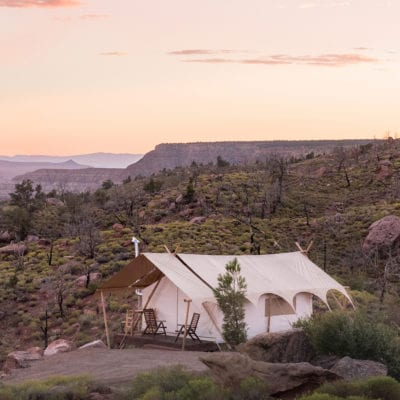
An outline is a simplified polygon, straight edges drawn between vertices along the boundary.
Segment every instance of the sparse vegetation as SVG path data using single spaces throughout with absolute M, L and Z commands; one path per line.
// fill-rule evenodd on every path
M 382 320 L 382 316 L 374 314 L 368 316 L 362 312 L 356 312 L 336 311 L 331 313 L 315 314 L 308 320 L 301 321 L 296 325 L 302 327 L 310 338 L 316 352 L 323 355 L 335 355 L 343 357 L 348 356 L 357 359 L 367 359 L 382 362 L 388 366 L 389 374 L 397 379 L 400 379 L 400 341 L 398 329 L 391 327 Z
M 134 235 L 140 239 L 142 251 L 165 252 L 164 245 L 182 252 L 217 254 L 261 254 L 296 250 L 295 240 L 307 245 L 314 238 L 314 245 L 309 255 L 311 259 L 340 281 L 350 286 L 357 306 L 385 314 L 388 322 L 394 326 L 400 324 L 398 309 L 400 302 L 397 273 L 394 269 L 386 281 L 383 302 L 378 301 L 382 291 L 382 265 L 376 265 L 363 254 L 360 243 L 366 237 L 370 223 L 389 214 L 400 216 L 398 175 L 400 171 L 400 144 L 397 140 L 389 143 L 381 142 L 345 150 L 345 166 L 351 185 L 347 185 L 343 167 L 338 171 L 340 161 L 337 155 L 314 153 L 313 157 L 260 160 L 252 165 L 232 165 L 221 167 L 196 163 L 189 167 L 163 171 L 151 177 L 133 177 L 122 184 L 107 184 L 96 193 L 74 193 L 63 190 L 54 191 L 46 197 L 41 189 L 28 184 L 16 188 L 16 198 L 0 203 L 0 233 L 7 231 L 14 242 L 34 234 L 22 259 L 12 254 L 0 253 L 0 328 L 3 336 L 0 345 L 0 364 L 9 351 L 44 343 L 41 318 L 48 309 L 48 341 L 61 337 L 85 339 L 104 339 L 101 316 L 92 294 L 99 281 L 90 277 L 90 273 L 99 274 L 102 280 L 122 268 L 133 255 L 130 239 Z M 119 304 L 132 303 L 130 298 L 120 301 L 108 300 L 110 323 L 117 326 L 125 309 Z M 60 318 L 54 283 L 57 274 L 62 276 L 64 285 L 62 306 L 64 318 Z M 390 174 L 382 176 L 379 160 L 390 161 Z M 84 310 L 92 316 L 90 324 L 80 318 Z M 89 219 L 88 234 L 77 226 Z M 192 218 L 200 216 L 206 218 L 199 223 L 191 223 Z M 27 209 L 21 207 L 24 197 L 28 203 Z M 112 229 L 115 223 L 122 225 L 122 229 Z M 83 287 L 76 282 L 83 276 Z M 49 197 L 57 202 L 49 203 Z M 280 201 L 275 203 L 277 193 Z

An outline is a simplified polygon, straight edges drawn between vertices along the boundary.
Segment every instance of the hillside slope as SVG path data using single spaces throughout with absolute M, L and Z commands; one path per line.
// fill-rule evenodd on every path
M 47 169 L 43 171 L 37 171 L 19 176 L 14 180 L 19 182 L 26 178 L 40 184 L 48 191 L 55 189 L 61 185 L 67 189 L 76 191 L 91 190 L 100 187 L 103 181 L 110 179 L 116 183 L 120 183 L 129 176 L 133 178 L 137 176 L 147 176 L 165 169 L 188 166 L 194 162 L 201 164 L 216 163 L 218 157 L 232 164 L 254 164 L 257 160 L 262 162 L 268 157 L 275 154 L 287 157 L 300 157 L 310 153 L 319 154 L 328 153 L 338 146 L 351 147 L 367 144 L 368 140 L 349 140 L 341 141 L 327 140 L 325 141 L 266 141 L 232 142 L 215 142 L 172 144 L 159 144 L 154 150 L 147 153 L 140 160 L 124 169 L 117 169 L 109 170 L 101 169 L 61 172 Z
M 166 247 L 184 253 L 227 254 L 251 254 L 296 251 L 295 241 L 304 246 L 315 240 L 309 256 L 312 260 L 351 289 L 355 302 L 371 311 L 378 308 L 382 314 L 387 313 L 394 323 L 400 323 L 397 310 L 400 303 L 398 279 L 388 281 L 383 305 L 379 304 L 384 266 L 381 260 L 369 258 L 362 252 L 361 245 L 371 223 L 388 214 L 400 215 L 400 141 L 392 141 L 375 146 L 371 144 L 287 164 L 280 159 L 244 166 L 195 165 L 162 172 L 149 178 L 143 177 L 90 194 L 59 193 L 59 205 L 47 205 L 32 213 L 28 232 L 41 237 L 27 240 L 28 253 L 22 260 L 16 253 L 0 254 L 0 328 L 2 335 L 0 346 L 0 362 L 8 351 L 43 344 L 43 320 L 46 309 L 49 313 L 49 339 L 69 338 L 79 345 L 98 338 L 104 339 L 103 324 L 98 299 L 93 293 L 99 283 L 123 267 L 133 256 L 132 235 L 141 239 L 141 251 L 164 252 Z M 107 298 L 111 332 L 119 333 L 126 308 L 133 306 L 134 298 L 132 293 L 125 298 Z M 6 203 L 0 209 L 0 230 L 12 230 L 14 221 L 7 218 L 12 207 Z M 65 316 L 60 316 L 57 293 L 62 288 Z M 87 288 L 82 284 L 88 271 L 95 274 Z M 94 243 L 93 254 L 88 254 L 86 245 L 88 237 Z M 52 266 L 48 262 L 48 254 L 53 250 Z M 49 223 L 55 229 L 48 230 Z

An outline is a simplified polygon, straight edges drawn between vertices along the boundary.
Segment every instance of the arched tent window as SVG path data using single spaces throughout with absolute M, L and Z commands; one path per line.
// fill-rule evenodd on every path
M 265 294 L 265 317 L 271 316 L 286 315 L 296 314 L 296 296 L 293 301 L 293 306 L 286 301 L 286 300 L 279 296 L 275 294 Z
M 270 332 L 272 328 L 272 330 L 276 330 L 276 325 L 277 323 L 281 325 L 283 323 L 284 326 L 290 326 L 290 322 L 296 315 L 296 304 L 290 304 L 288 300 L 274 293 L 264 293 L 259 297 L 258 308 L 259 310 L 265 318 L 264 322 L 266 325 L 266 332 Z

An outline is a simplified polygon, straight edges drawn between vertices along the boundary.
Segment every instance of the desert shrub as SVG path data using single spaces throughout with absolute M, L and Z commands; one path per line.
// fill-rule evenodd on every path
M 330 395 L 325 393 L 313 393 L 315 394 L 307 395 L 302 397 L 301 400 L 339 400 L 344 399 L 339 397 Z
M 234 400 L 238 399 L 255 400 L 261 400 L 270 398 L 267 394 L 267 384 L 263 381 L 255 377 L 249 376 L 243 380 L 240 384 L 239 388 L 232 392 L 231 397 Z
M 87 400 L 93 387 L 93 381 L 88 376 L 76 376 L 74 377 L 56 377 L 50 378 L 44 381 L 30 381 L 17 385 L 0 385 L 0 399 L 3 400 L 65 400 Z
M 328 395 L 340 399 L 356 399 L 356 398 L 376 400 L 396 400 L 400 399 L 400 383 L 394 379 L 389 377 L 376 377 L 368 379 L 348 382 L 337 382 L 327 383 L 320 387 L 314 395 Z M 307 400 L 319 400 L 318 396 L 316 399 L 306 397 Z
M 314 314 L 310 319 L 301 321 L 296 325 L 302 327 L 310 338 L 315 351 L 319 354 L 343 356 L 347 356 L 358 359 L 367 359 L 382 362 L 388 366 L 389 374 L 397 379 L 400 378 L 400 344 L 397 330 L 378 320 L 370 320 L 364 313 L 358 312 L 335 311 L 335 312 L 320 314 Z
M 249 377 L 238 383 L 238 387 L 234 389 L 230 388 L 225 388 L 217 384 L 209 377 L 205 375 L 188 371 L 179 365 L 173 367 L 159 368 L 155 370 L 142 373 L 135 378 L 131 388 L 126 394 L 126 400 L 136 399 L 141 400 L 243 400 L 268 400 L 265 384 L 257 378 Z
M 224 390 L 216 385 L 210 378 L 206 377 L 191 378 L 183 387 L 176 392 L 176 400 L 185 400 L 189 399 L 194 400 L 217 400 L 227 398 L 224 394 Z

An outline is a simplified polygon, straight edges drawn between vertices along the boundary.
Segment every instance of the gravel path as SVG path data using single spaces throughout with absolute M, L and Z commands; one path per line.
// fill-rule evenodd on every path
M 39 361 L 34 361 L 29 368 L 13 370 L 11 375 L 2 380 L 5 383 L 16 383 L 34 379 L 45 379 L 51 376 L 60 375 L 74 375 L 89 374 L 96 380 L 110 386 L 116 386 L 131 382 L 132 378 L 140 372 L 162 366 L 169 366 L 179 364 L 195 371 L 202 371 L 207 370 L 207 367 L 199 361 L 199 356 L 204 355 L 204 352 L 187 352 L 163 350 L 143 349 L 130 349 L 118 350 L 96 349 L 89 349 L 85 350 L 79 350 L 67 353 L 63 353 L 45 358 Z

